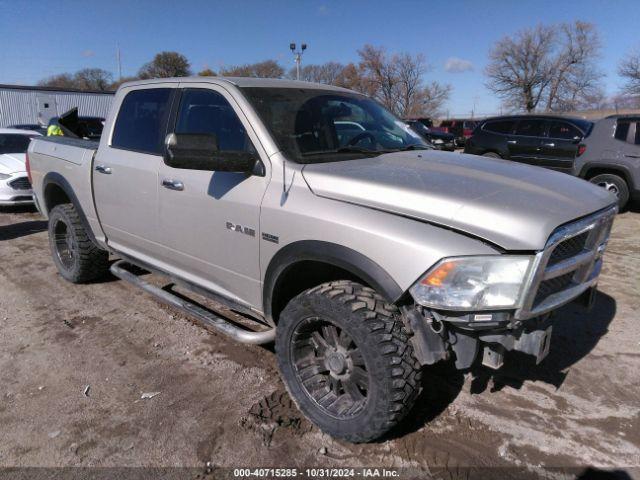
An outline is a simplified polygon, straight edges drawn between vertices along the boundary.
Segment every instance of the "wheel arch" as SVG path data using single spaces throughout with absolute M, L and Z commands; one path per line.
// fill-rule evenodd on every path
M 264 281 L 263 294 L 264 313 L 267 319 L 276 323 L 280 314 L 290 299 L 307 289 L 324 282 L 345 279 L 357 281 L 376 290 L 390 303 L 397 303 L 405 293 L 390 275 L 377 263 L 357 251 L 341 245 L 323 241 L 307 240 L 288 244 L 275 254 L 267 268 Z
M 66 203 L 72 203 L 77 212 L 84 228 L 91 240 L 96 244 L 98 243 L 91 228 L 78 199 L 70 183 L 60 174 L 56 172 L 50 172 L 45 175 L 42 183 L 43 201 L 42 209 L 48 214 L 55 206 Z
M 589 163 L 584 165 L 580 171 L 579 176 L 587 180 L 601 174 L 616 174 L 622 177 L 628 185 L 630 192 L 637 190 L 633 180 L 633 176 L 629 169 L 624 165 L 604 163 Z

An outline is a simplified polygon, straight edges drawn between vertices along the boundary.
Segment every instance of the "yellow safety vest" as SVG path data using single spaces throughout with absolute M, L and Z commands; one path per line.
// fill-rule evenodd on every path
M 56 125 L 50 125 L 47 130 L 47 136 L 64 136 L 63 130 L 62 130 L 60 126 Z

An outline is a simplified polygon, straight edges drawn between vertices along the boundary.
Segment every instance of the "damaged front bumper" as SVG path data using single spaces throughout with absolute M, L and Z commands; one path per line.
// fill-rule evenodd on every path
M 469 369 L 480 355 L 483 365 L 493 369 L 498 369 L 503 365 L 506 352 L 516 351 L 533 356 L 539 364 L 549 353 L 553 324 L 551 312 L 539 317 L 523 320 L 516 319 L 510 312 L 499 312 L 481 315 L 467 314 L 454 317 L 446 316 L 419 306 L 403 307 L 403 316 L 408 327 L 413 333 L 411 340 L 415 355 L 422 365 L 429 365 L 452 358 L 458 370 Z M 594 285 L 576 300 L 591 308 L 597 289 Z

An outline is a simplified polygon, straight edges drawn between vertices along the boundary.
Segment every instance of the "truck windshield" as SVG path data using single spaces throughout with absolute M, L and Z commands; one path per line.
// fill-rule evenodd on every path
M 420 136 L 379 104 L 365 96 L 353 93 L 316 89 L 246 87 L 241 89 L 255 109 L 281 149 L 290 159 L 299 163 L 317 163 L 370 157 L 394 151 L 421 149 L 429 148 Z

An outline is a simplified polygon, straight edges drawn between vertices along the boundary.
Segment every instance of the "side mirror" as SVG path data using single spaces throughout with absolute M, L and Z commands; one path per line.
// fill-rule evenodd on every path
M 169 133 L 165 140 L 166 151 L 164 160 L 167 165 L 173 168 L 210 171 L 254 173 L 257 161 L 255 156 L 249 152 L 241 151 L 219 151 L 217 137 L 212 134 L 183 134 Z

